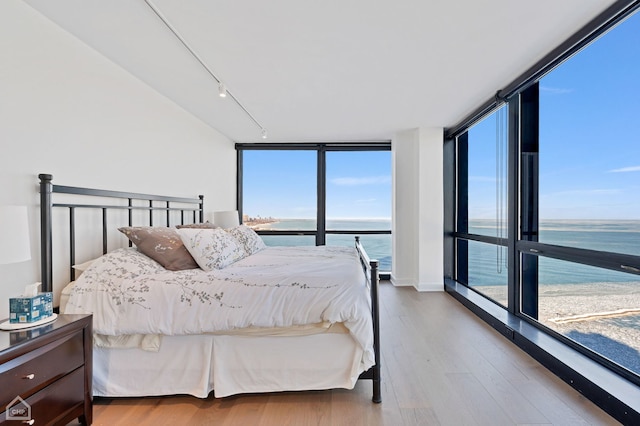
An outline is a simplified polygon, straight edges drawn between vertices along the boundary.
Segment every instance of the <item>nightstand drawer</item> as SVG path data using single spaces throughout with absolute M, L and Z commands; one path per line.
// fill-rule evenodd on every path
M 26 398 L 56 380 L 81 366 L 84 362 L 83 349 L 83 332 L 79 330 L 60 339 L 6 362 L 0 366 L 0 381 L 3 385 L 0 389 L 0 408 L 5 408 L 17 395 Z
M 55 382 L 41 391 L 33 395 L 25 400 L 30 408 L 30 418 L 25 421 L 31 420 L 33 425 L 52 425 L 61 423 L 66 424 L 69 420 L 69 414 L 75 409 L 82 406 L 84 402 L 84 368 L 79 368 L 70 374 Z M 9 424 L 17 424 L 18 422 L 14 420 L 7 420 L 6 411 L 0 415 L 0 425 Z

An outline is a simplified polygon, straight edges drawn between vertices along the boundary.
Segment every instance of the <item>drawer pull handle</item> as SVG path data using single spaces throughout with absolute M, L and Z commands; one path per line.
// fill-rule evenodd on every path
M 33 419 L 29 420 L 25 420 L 21 423 L 28 425 L 33 425 L 35 422 L 35 420 Z
M 35 378 L 35 374 L 31 373 L 33 374 L 29 374 L 25 376 L 23 376 L 23 379 L 30 380 L 34 379 Z

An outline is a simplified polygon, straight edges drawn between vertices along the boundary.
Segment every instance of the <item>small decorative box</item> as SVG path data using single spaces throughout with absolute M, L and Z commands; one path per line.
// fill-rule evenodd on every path
M 53 298 L 51 292 L 44 292 L 32 297 L 20 297 L 10 298 L 10 323 L 28 323 L 38 321 L 47 318 L 53 314 Z

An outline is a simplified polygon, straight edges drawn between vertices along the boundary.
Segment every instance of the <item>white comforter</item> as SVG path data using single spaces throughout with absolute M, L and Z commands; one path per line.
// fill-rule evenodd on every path
M 285 327 L 325 322 L 334 323 L 342 322 L 363 349 L 362 369 L 367 369 L 374 364 L 372 324 L 369 292 L 366 285 L 366 279 L 354 248 L 323 246 L 313 247 L 271 247 L 254 254 L 223 269 L 206 272 L 200 269 L 174 272 L 166 270 L 154 261 L 133 249 L 118 249 L 96 260 L 80 277 L 70 291 L 65 313 L 93 313 L 93 332 L 105 335 L 141 334 L 177 335 L 221 332 L 250 327 Z

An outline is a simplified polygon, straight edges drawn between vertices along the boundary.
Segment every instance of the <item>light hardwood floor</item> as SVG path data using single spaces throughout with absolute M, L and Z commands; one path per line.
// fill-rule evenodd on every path
M 384 281 L 380 288 L 383 385 L 381 405 L 371 403 L 371 382 L 360 381 L 353 390 L 281 393 L 200 399 L 188 396 L 136 398 L 97 398 L 94 402 L 94 425 L 101 425 L 301 425 L 391 425 L 614 425 L 619 423 L 571 388 L 445 293 L 420 293 L 410 288 L 396 288 Z

